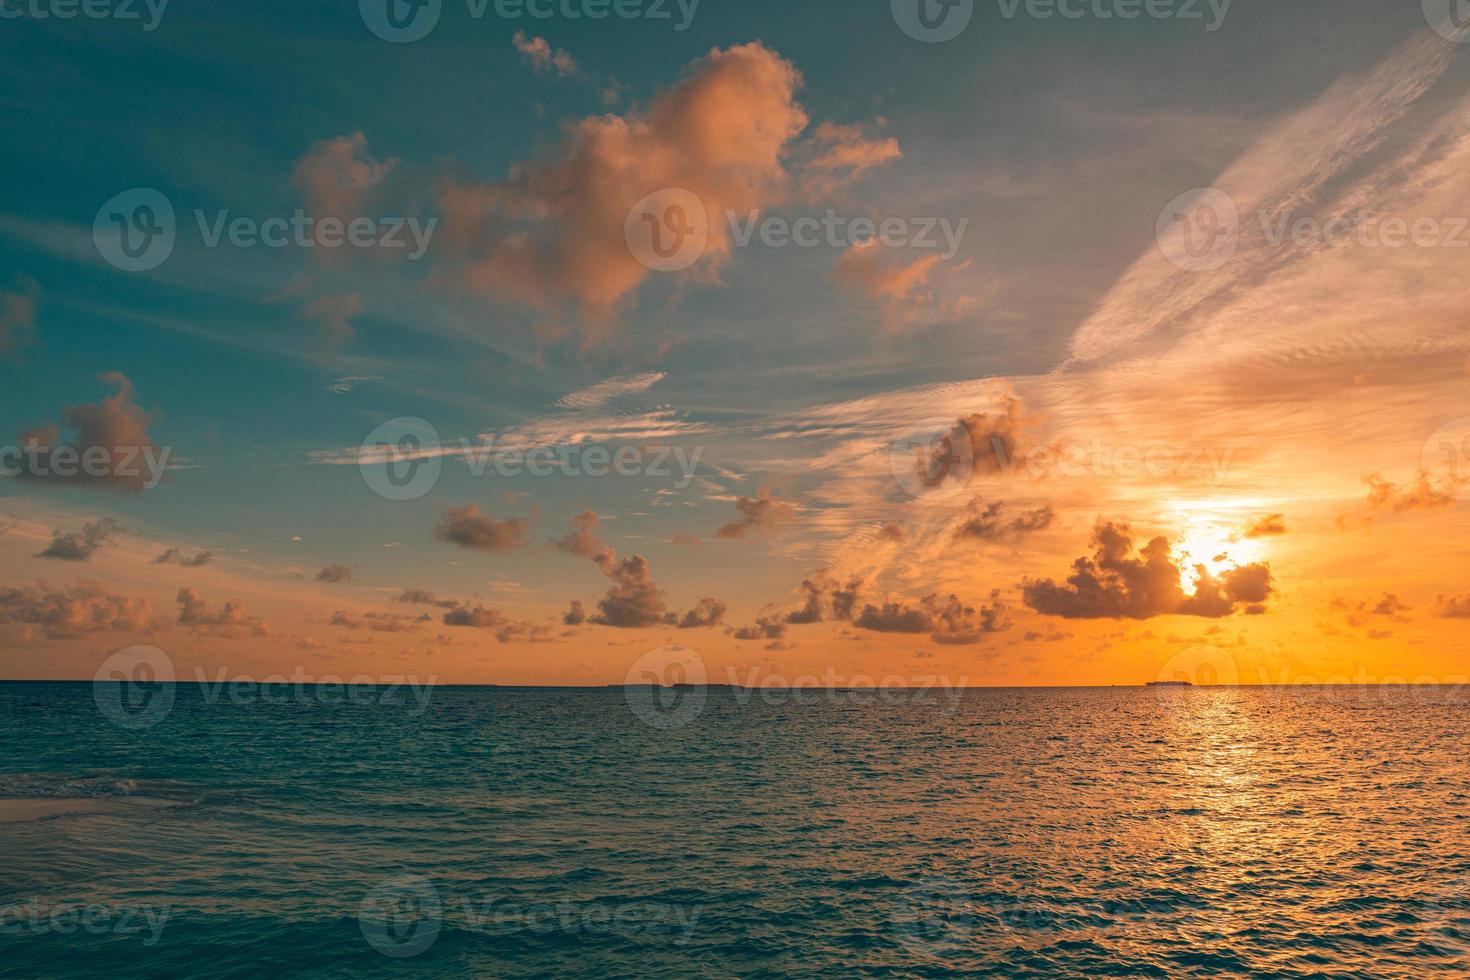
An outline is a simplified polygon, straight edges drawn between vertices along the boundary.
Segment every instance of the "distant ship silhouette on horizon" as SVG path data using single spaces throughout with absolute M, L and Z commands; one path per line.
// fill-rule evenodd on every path
M 1146 686 L 1184 687 L 1193 686 L 1191 681 L 1186 680 L 1160 680 L 1147 682 Z

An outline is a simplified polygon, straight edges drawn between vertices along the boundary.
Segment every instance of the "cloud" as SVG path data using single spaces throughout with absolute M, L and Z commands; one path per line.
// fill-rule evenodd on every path
M 556 401 L 555 407 L 569 409 L 586 410 L 600 407 L 618 398 L 644 392 L 667 376 L 661 372 L 646 372 L 614 377 L 566 395 Z
M 1272 290 L 1270 279 L 1299 258 L 1324 263 L 1341 262 L 1346 249 L 1304 249 L 1301 257 L 1272 246 L 1266 229 L 1309 204 L 1346 213 L 1362 208 L 1389 214 L 1431 214 L 1437 212 L 1399 209 L 1404 202 L 1383 201 L 1368 195 L 1391 188 L 1421 191 L 1446 184 L 1445 175 L 1425 174 L 1417 166 L 1381 187 L 1350 179 L 1349 169 L 1366 161 L 1372 167 L 1375 151 L 1450 65 L 1458 46 L 1421 31 L 1377 64 L 1333 84 L 1310 104 L 1267 125 L 1249 148 L 1210 183 L 1233 199 L 1240 215 L 1238 244 L 1231 259 L 1216 271 L 1196 271 L 1173 264 L 1166 256 L 1181 247 L 1188 229 L 1182 222 L 1146 249 L 1113 285 L 1072 338 L 1070 355 L 1078 361 L 1093 361 L 1117 352 L 1156 332 L 1190 322 L 1215 352 L 1229 339 L 1223 320 L 1267 296 L 1270 309 L 1282 309 L 1289 301 Z M 1368 250 L 1365 260 L 1385 268 L 1401 257 Z M 1315 286 L 1338 310 L 1340 289 L 1320 283 Z M 1294 295 L 1290 300 L 1296 320 L 1313 301 Z M 1414 162 L 1421 165 L 1439 154 L 1426 145 Z M 1442 134 L 1444 147 L 1456 146 L 1456 131 Z M 1411 282 L 1422 281 L 1423 271 L 1416 267 Z M 1232 325 L 1243 334 L 1250 320 Z
M 1407 623 L 1413 620 L 1407 613 L 1413 608 L 1404 602 L 1395 594 L 1385 592 L 1377 600 L 1363 600 L 1355 603 L 1343 598 L 1334 598 L 1330 605 L 1332 609 L 1343 614 L 1350 625 L 1361 628 L 1369 624 L 1373 618 L 1389 618 L 1400 623 Z
M 1202 566 L 1196 566 L 1198 581 L 1193 594 L 1184 592 L 1180 579 L 1181 570 L 1171 556 L 1168 538 L 1155 536 L 1134 558 L 1131 533 L 1127 523 L 1099 523 L 1094 533 L 1095 557 L 1077 559 L 1064 586 L 1049 580 L 1023 582 L 1025 604 L 1039 613 L 1073 619 L 1112 618 L 1143 619 L 1163 615 L 1184 615 L 1217 618 L 1241 611 L 1259 613 L 1274 590 L 1269 565 L 1258 563 L 1231 568 L 1214 577 Z
M 927 454 L 919 453 L 914 462 L 915 473 L 922 483 L 951 472 L 956 460 L 969 468 L 969 478 L 992 476 L 1009 476 L 1019 468 L 1035 444 L 1029 433 L 1031 425 L 1023 400 L 1008 390 L 1002 389 L 997 395 L 999 408 L 958 417 L 945 436 L 931 445 Z
M 81 581 L 68 588 L 53 590 L 41 588 L 0 588 L 0 624 L 18 624 L 42 626 L 49 640 L 65 639 L 74 633 L 112 631 L 119 632 L 142 632 L 152 627 L 152 606 L 147 599 L 122 597 L 106 593 L 98 583 Z
M 680 629 L 703 628 L 708 628 L 720 625 L 727 610 L 727 606 L 723 601 L 708 597 L 701 599 L 698 605 L 684 614 L 682 618 L 678 618 L 677 624 Z
M 337 611 L 331 616 L 330 625 L 348 629 L 367 629 L 375 632 L 386 633 L 410 632 L 417 629 L 423 622 L 432 622 L 432 618 L 425 614 L 417 616 L 370 611 L 363 613 L 361 617 L 354 617 L 344 611 Z
M 590 510 L 571 518 L 571 530 L 562 538 L 553 540 L 551 544 L 558 549 L 583 558 L 594 558 L 607 549 L 607 545 L 596 536 L 596 531 L 600 524 L 600 517 Z
M 536 72 L 541 73 L 554 70 L 557 75 L 564 77 L 576 74 L 578 70 L 574 60 L 565 50 L 555 49 L 542 37 L 528 37 L 523 31 L 517 31 L 512 38 L 514 47 L 519 51 Z
M 297 162 L 292 180 L 303 196 L 306 209 L 313 218 L 333 217 L 347 220 L 364 215 L 364 199 L 367 193 L 380 185 L 396 166 L 397 160 L 378 161 L 367 152 L 365 134 L 359 131 L 352 134 L 314 143 L 306 154 Z
M 327 386 L 326 391 L 333 394 L 342 395 L 348 394 L 361 384 L 383 380 L 382 376 L 370 375 L 362 376 L 347 376 L 336 378 Z
M 433 533 L 440 540 L 468 549 L 491 552 L 509 552 L 521 547 L 526 541 L 527 523 L 524 519 L 516 518 L 497 520 L 479 513 L 477 505 L 472 504 L 462 508 L 449 507 L 444 517 Z
M 177 621 L 181 624 L 192 625 L 238 625 L 245 622 L 245 609 L 235 602 L 227 602 L 223 608 L 216 612 L 210 612 L 207 603 L 199 592 L 192 588 L 181 588 L 177 594 L 176 601 L 180 607 Z
M 208 551 L 197 551 L 192 557 L 186 557 L 180 549 L 170 548 L 152 560 L 151 564 L 175 564 L 187 567 L 201 567 L 210 563 L 214 555 Z
M 780 616 L 767 616 L 758 618 L 756 624 L 735 629 L 731 634 L 735 639 L 744 641 L 759 640 L 778 640 L 785 636 L 788 630 L 787 624 Z
M 1442 618 L 1470 619 L 1470 594 L 1454 596 L 1438 595 L 1435 606 L 1435 614 Z
M 752 533 L 767 531 L 794 518 L 796 511 L 794 504 L 774 498 L 768 486 L 761 486 L 756 498 L 739 497 L 735 505 L 741 517 L 722 526 L 716 531 L 716 538 L 733 539 L 743 538 Z
M 1012 626 L 1006 604 L 1002 601 L 999 590 L 993 590 L 989 602 L 976 607 L 966 605 L 953 595 L 943 598 L 936 595 L 927 596 L 914 605 L 897 602 L 887 602 L 881 605 L 866 605 L 853 621 L 855 627 L 872 631 L 891 633 L 929 633 L 934 642 L 951 645 L 968 645 L 982 642 L 985 636 L 1007 630 Z
M 806 127 L 808 117 L 794 98 L 802 77 L 792 64 L 758 42 L 711 52 L 693 65 L 686 77 L 642 112 L 589 117 L 569 126 L 562 147 L 553 159 L 516 166 L 504 184 L 446 183 L 440 190 L 441 254 L 452 253 L 458 259 L 443 271 L 452 285 L 473 295 L 510 300 L 552 313 L 568 306 L 584 315 L 590 340 L 649 273 L 627 247 L 623 225 L 637 202 L 663 188 L 683 188 L 700 197 L 706 212 L 710 240 L 700 267 L 720 263 L 731 251 L 726 224 L 720 217 L 728 210 L 747 212 L 779 201 L 789 181 L 781 160 L 791 141 Z
M 870 129 L 882 125 L 881 118 L 872 125 L 848 125 L 825 122 L 817 126 L 803 147 L 807 157 L 802 165 L 803 198 L 814 200 L 830 197 L 868 171 L 901 160 L 903 156 L 898 140 L 890 137 L 874 137 L 869 134 Z
M 1367 502 L 1373 510 L 1389 510 L 1398 513 L 1414 510 L 1426 510 L 1451 506 L 1455 501 L 1455 490 L 1467 481 L 1454 474 L 1447 475 L 1443 486 L 1436 486 L 1426 471 L 1420 469 L 1413 483 L 1401 487 L 1387 481 L 1377 474 L 1365 477 L 1364 481 L 1369 487 Z
M 122 373 L 112 372 L 98 377 L 117 391 L 97 404 L 72 405 L 62 409 L 62 421 L 77 433 L 70 443 L 60 444 L 58 426 L 50 425 L 20 434 L 21 445 L 36 465 L 21 465 L 19 478 L 61 486 L 103 487 L 132 493 L 154 486 L 163 476 L 170 450 L 158 451 L 147 434 L 151 417 L 133 402 L 133 384 Z
M 807 625 L 824 622 L 850 623 L 859 629 L 889 633 L 929 633 L 936 642 L 951 644 L 980 643 L 984 636 L 1011 628 L 1008 610 L 998 590 L 992 591 L 989 601 L 977 607 L 967 605 L 955 596 L 928 595 L 914 604 L 897 601 L 862 605 L 864 580 L 856 575 L 842 580 L 824 572 L 801 583 L 800 591 L 805 595 L 804 603 L 796 609 L 759 618 L 756 624 L 733 631 L 734 638 L 745 640 L 783 638 L 789 625 Z
M 858 604 L 864 583 L 862 577 L 854 577 L 842 582 L 823 572 L 801 583 L 800 589 L 806 597 L 802 607 L 785 615 L 784 622 L 796 625 L 816 623 L 828 620 L 843 621 L 851 620 Z
M 591 622 L 607 626 L 622 628 L 634 628 L 658 625 L 665 622 L 666 608 L 663 591 L 653 582 L 648 562 L 642 555 L 634 555 L 619 561 L 609 548 L 595 559 L 604 574 L 614 582 L 597 605 L 601 612 L 591 617 Z
M 547 626 L 537 625 L 514 619 L 497 610 L 477 606 L 473 608 L 464 607 L 451 610 L 444 615 L 443 622 L 447 627 L 470 628 L 492 632 L 499 642 L 543 642 L 551 637 L 551 629 Z
M 969 517 L 962 519 L 954 529 L 953 536 L 954 541 L 996 541 L 1021 537 L 1047 529 L 1055 521 L 1055 510 L 1048 504 L 1013 515 L 1006 513 L 1007 506 L 1004 502 L 996 501 L 984 506 L 977 497 L 969 503 Z
M 336 583 L 351 582 L 353 575 L 351 567 L 345 565 L 334 564 L 325 566 L 316 575 L 315 581 L 325 583 Z
M 682 546 L 695 546 L 703 544 L 703 539 L 696 535 L 685 532 L 676 532 L 669 543 Z
M 35 313 L 42 289 L 35 280 L 23 275 L 17 275 L 12 286 L 0 291 L 0 360 L 16 354 L 19 350 L 32 344 L 35 337 Z
M 1286 535 L 1288 531 L 1283 514 L 1277 513 L 1261 517 L 1245 528 L 1242 532 L 1242 536 L 1247 539 L 1256 539 L 1266 537 Z
M 63 532 L 56 529 L 48 546 L 34 557 L 38 558 L 79 562 L 89 561 L 93 554 L 111 545 L 113 537 L 119 532 L 119 525 L 111 517 L 85 523 L 81 532 Z
M 393 597 L 393 601 L 399 603 L 425 605 L 448 609 L 461 605 L 458 600 L 439 597 L 430 591 L 422 589 L 407 589 Z
M 583 622 L 618 628 L 638 628 L 672 624 L 680 628 L 716 627 L 722 620 L 727 607 L 723 601 L 706 597 L 693 609 L 682 615 L 668 610 L 664 592 L 653 581 L 649 564 L 643 555 L 635 555 L 619 560 L 612 548 L 605 548 L 592 558 L 600 569 L 612 582 L 603 598 L 598 603 L 598 612 L 588 616 L 580 601 L 573 601 L 570 610 L 562 619 L 566 625 L 578 625 Z
M 1008 474 L 1033 445 L 1027 434 L 1028 418 L 1022 399 L 1009 392 L 1000 395 L 1001 406 L 998 411 L 973 413 L 959 419 L 957 432 L 962 431 L 969 440 L 973 470 L 980 474 Z
M 937 253 L 922 253 L 910 259 L 884 259 L 884 250 L 875 238 L 851 245 L 840 258 L 834 274 L 838 281 L 856 288 L 877 303 L 882 312 L 884 329 L 895 331 L 912 324 L 922 310 L 933 305 L 937 299 L 929 283 L 930 275 L 943 260 Z

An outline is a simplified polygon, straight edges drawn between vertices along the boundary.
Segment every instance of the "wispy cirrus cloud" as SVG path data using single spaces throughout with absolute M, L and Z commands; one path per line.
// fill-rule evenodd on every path
M 556 408 L 584 410 L 599 407 L 618 398 L 646 391 L 665 378 L 666 374 L 662 372 L 643 372 L 613 377 L 561 397 L 554 402 Z
M 1316 256 L 1315 248 L 1274 248 L 1259 220 L 1264 216 L 1267 227 L 1279 216 L 1299 214 L 1302 208 L 1326 203 L 1321 197 L 1332 187 L 1341 206 L 1373 204 L 1370 191 L 1390 191 L 1383 172 L 1360 177 L 1346 190 L 1337 190 L 1339 178 L 1364 162 L 1385 140 L 1389 127 L 1407 115 L 1444 72 L 1458 46 L 1428 32 L 1410 39 L 1363 76 L 1341 80 L 1310 105 L 1282 118 L 1212 183 L 1231 198 L 1240 216 L 1239 241 L 1229 262 L 1215 271 L 1197 271 L 1176 266 L 1157 249 L 1150 249 L 1126 271 L 1073 336 L 1070 353 L 1074 363 L 1094 361 L 1113 354 L 1167 326 L 1185 324 L 1193 318 L 1224 318 L 1211 307 L 1242 301 L 1232 294 L 1247 283 L 1255 286 L 1284 268 Z M 1408 163 L 1410 172 L 1396 175 L 1421 189 L 1422 167 L 1431 160 L 1399 158 L 1388 166 L 1395 172 Z M 1181 224 L 1167 234 L 1183 237 L 1188 231 Z M 1194 330 L 1206 329 L 1209 322 L 1192 324 Z

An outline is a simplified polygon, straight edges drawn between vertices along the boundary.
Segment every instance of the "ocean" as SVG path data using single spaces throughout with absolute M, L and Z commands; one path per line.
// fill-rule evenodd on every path
M 419 691 L 298 687 L 227 691 L 194 684 L 133 690 L 87 683 L 0 684 L 0 977 L 302 976 L 569 977 L 946 976 L 1470 976 L 1470 847 L 1466 737 L 1470 695 L 1464 688 L 985 689 L 953 692 L 450 688 Z

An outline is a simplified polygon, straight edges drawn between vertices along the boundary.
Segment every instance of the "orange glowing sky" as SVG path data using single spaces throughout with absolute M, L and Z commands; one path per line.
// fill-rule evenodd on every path
M 643 654 L 671 644 L 696 650 L 717 682 L 1134 684 L 1160 677 L 1243 683 L 1467 681 L 1470 544 L 1470 232 L 1470 45 L 1389 13 L 1326 26 L 1288 11 L 1240 11 L 1237 33 L 1130 35 L 1080 51 L 1077 34 L 1016 29 L 1015 48 L 1058 82 L 1039 92 L 989 31 L 921 51 L 878 11 L 841 57 L 793 13 L 753 35 L 716 12 L 670 42 L 601 46 L 585 24 L 538 36 L 440 34 L 402 50 L 323 27 L 321 63 L 290 77 L 312 100 L 281 100 L 224 39 L 215 55 L 244 73 L 198 95 L 207 117 L 249 123 L 224 135 L 150 121 L 178 92 L 150 79 L 101 108 L 49 91 L 43 111 L 152 135 L 55 168 L 57 144 L 25 140 L 0 212 L 0 396 L 14 446 L 168 450 L 166 479 L 75 479 L 15 470 L 0 480 L 0 677 L 90 679 L 108 653 L 142 643 L 165 651 L 182 679 L 298 673 L 511 684 L 620 684 Z M 414 215 L 435 230 L 424 257 L 206 245 L 192 225 L 194 209 L 249 215 Z M 93 212 L 132 186 L 160 187 L 179 216 L 178 245 L 157 269 L 123 272 L 93 245 Z M 636 240 L 638 209 L 674 187 L 703 212 L 702 250 L 680 269 L 658 269 Z M 744 240 L 730 214 L 930 227 L 933 242 Z M 558 449 L 585 468 L 594 448 L 640 460 L 625 474 L 483 470 L 489 454 Z M 209 12 L 181 13 L 172 33 L 126 42 L 180 72 Z M 1255 36 L 1307 42 L 1325 29 L 1335 43 L 1294 61 L 1259 51 Z M 1249 66 L 1272 91 L 1200 78 L 1195 64 Z M 410 499 L 391 499 L 373 473 L 434 473 Z M 406 432 L 416 439 L 409 455 L 382 451 Z

